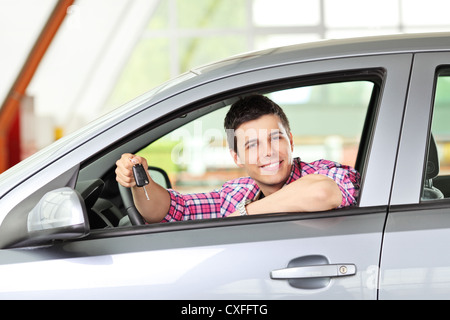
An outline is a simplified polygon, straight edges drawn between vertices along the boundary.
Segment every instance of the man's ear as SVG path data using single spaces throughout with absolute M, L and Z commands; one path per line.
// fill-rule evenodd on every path
M 243 166 L 243 165 L 238 155 L 233 149 L 229 149 L 231 155 L 233 159 L 237 166 L 242 168 Z
M 293 136 L 292 132 L 289 132 L 289 139 L 291 147 L 291 152 L 293 152 L 294 145 L 293 142 Z

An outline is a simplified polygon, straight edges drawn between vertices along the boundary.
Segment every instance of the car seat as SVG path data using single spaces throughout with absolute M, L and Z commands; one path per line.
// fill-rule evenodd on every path
M 440 165 L 439 162 L 439 158 L 436 144 L 433 136 L 431 133 L 430 137 L 427 161 L 423 193 L 422 196 L 422 200 L 428 200 L 443 199 L 444 197 L 443 193 L 440 190 L 433 186 L 433 179 L 437 177 L 439 173 L 439 169 Z

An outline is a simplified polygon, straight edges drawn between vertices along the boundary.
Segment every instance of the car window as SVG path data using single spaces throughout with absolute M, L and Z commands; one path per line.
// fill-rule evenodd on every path
M 439 69 L 437 75 L 433 113 L 431 127 L 431 133 L 429 137 L 428 149 L 422 196 L 422 201 L 437 200 L 445 198 L 450 198 L 450 128 L 448 124 L 450 120 L 450 68 Z
M 357 157 L 366 117 L 375 85 L 370 81 L 349 81 L 345 82 L 330 83 L 299 87 L 264 93 L 271 99 L 281 106 L 285 112 L 289 120 L 294 139 L 294 157 L 299 157 L 304 161 L 309 162 L 321 159 L 331 160 L 354 167 L 357 163 Z M 138 154 L 148 159 L 149 165 L 163 168 L 168 173 L 174 189 L 183 193 L 200 192 L 206 192 L 220 187 L 225 181 L 247 175 L 237 167 L 229 153 L 223 122 L 230 105 L 224 107 L 209 113 L 175 130 L 139 151 Z
M 355 167 L 364 180 L 364 165 L 366 161 L 382 83 L 383 69 L 370 69 L 363 72 L 359 70 L 342 73 L 324 74 L 317 76 L 292 78 L 287 80 L 254 85 L 230 92 L 212 94 L 195 103 L 180 106 L 174 113 L 168 114 L 164 121 L 153 122 L 137 131 L 132 132 L 116 145 L 82 165 L 76 186 L 77 190 L 85 200 L 88 213 L 91 230 L 130 226 L 130 212 L 133 208 L 130 190 L 117 184 L 115 172 L 115 163 L 123 153 L 135 153 L 147 159 L 151 176 L 158 174 L 161 178 L 156 182 L 167 188 L 171 188 L 183 194 L 198 192 L 209 192 L 219 188 L 228 180 L 248 175 L 236 165 L 229 151 L 224 126 L 224 118 L 231 105 L 241 97 L 250 94 L 257 93 L 264 94 L 283 108 L 289 120 L 294 144 L 293 157 L 297 157 L 306 162 L 324 159 Z

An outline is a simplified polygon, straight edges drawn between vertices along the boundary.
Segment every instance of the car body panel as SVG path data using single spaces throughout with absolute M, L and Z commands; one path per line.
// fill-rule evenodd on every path
M 382 229 L 385 218 L 385 209 L 379 208 L 380 213 L 318 219 L 216 227 L 168 232 L 151 232 L 132 236 L 86 240 L 34 249 L 10 249 L 0 251 L 0 261 L 10 260 L 8 264 L 0 265 L 0 298 L 60 298 L 62 293 L 65 298 L 118 299 L 125 297 L 133 299 L 322 299 L 375 299 L 378 260 Z M 356 276 L 335 278 L 324 288 L 312 290 L 293 288 L 286 281 L 270 279 L 270 271 L 286 267 L 290 260 L 307 255 L 323 255 L 331 263 L 354 263 L 358 270 Z M 20 274 L 20 282 L 10 274 Z
M 383 242 L 383 252 L 381 262 L 380 275 L 379 298 L 384 300 L 389 299 L 432 299 L 448 299 L 450 294 L 450 257 L 448 253 L 450 249 L 450 224 L 449 205 L 447 200 L 446 207 L 440 208 L 435 205 L 425 205 L 419 210 L 411 206 L 399 206 L 390 211 Z
M 424 163 L 426 156 L 434 96 L 436 73 L 439 67 L 450 64 L 450 53 L 421 53 L 415 56 L 411 82 L 401 140 L 392 194 L 392 205 L 387 222 L 383 244 L 383 252 L 381 264 L 380 293 L 380 299 L 448 299 L 450 295 L 450 257 L 448 253 L 450 249 L 450 204 L 448 199 L 436 200 L 429 202 L 420 202 L 423 181 Z
M 450 64 L 450 52 L 438 53 L 416 54 L 415 56 L 407 102 L 403 124 L 403 130 L 401 138 L 392 195 L 391 204 L 396 205 L 419 203 L 423 179 L 423 171 L 426 154 L 428 139 L 428 133 L 431 120 L 432 110 L 434 95 L 436 73 L 439 66 Z

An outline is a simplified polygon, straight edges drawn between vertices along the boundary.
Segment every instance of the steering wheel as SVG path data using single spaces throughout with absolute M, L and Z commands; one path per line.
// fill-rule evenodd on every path
M 145 223 L 143 218 L 135 206 L 130 188 L 127 188 L 123 186 L 118 183 L 119 191 L 125 208 L 128 216 L 132 225 L 144 225 Z
M 135 206 L 130 188 L 126 188 L 118 183 L 119 191 L 128 216 L 129 216 L 132 225 L 144 225 L 145 221 Z M 153 181 L 167 189 L 173 188 L 168 175 L 164 169 L 158 167 L 152 166 L 148 166 L 148 170 L 149 170 Z

